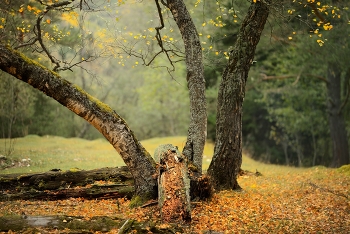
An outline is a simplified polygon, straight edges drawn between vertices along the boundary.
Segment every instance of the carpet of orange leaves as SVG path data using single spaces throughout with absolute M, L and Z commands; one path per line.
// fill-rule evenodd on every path
M 186 227 L 187 233 L 203 233 L 203 231 L 212 230 L 222 233 L 349 233 L 350 227 L 350 176 L 336 171 L 337 170 L 312 168 L 298 172 L 282 173 L 278 175 L 266 173 L 259 177 L 251 176 L 243 176 L 238 179 L 243 191 L 223 191 L 214 195 L 210 201 L 198 202 L 193 203 L 192 218 L 192 224 Z M 22 201 L 0 202 L 0 216 L 8 214 L 47 215 L 57 215 L 80 216 L 89 219 L 94 216 L 116 216 L 124 218 L 130 218 L 141 221 L 154 220 L 159 220 L 160 216 L 156 206 L 142 208 L 128 209 L 129 201 L 124 199 L 93 200 L 75 199 L 54 201 Z

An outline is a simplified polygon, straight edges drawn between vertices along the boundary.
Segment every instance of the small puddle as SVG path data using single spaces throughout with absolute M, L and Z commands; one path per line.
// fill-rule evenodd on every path
M 27 216 L 25 220 L 27 221 L 28 225 L 35 227 L 45 227 L 49 225 L 51 226 L 58 225 L 59 221 L 58 221 L 57 217 L 39 216 Z

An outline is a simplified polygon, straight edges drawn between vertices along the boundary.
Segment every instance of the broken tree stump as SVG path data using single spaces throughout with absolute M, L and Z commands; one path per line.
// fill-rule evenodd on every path
M 179 151 L 178 148 L 170 144 L 160 145 L 155 151 L 154 157 L 158 165 L 159 176 L 158 179 L 158 197 L 160 210 L 162 221 L 166 222 L 183 223 L 191 221 L 190 192 L 190 180 L 188 174 L 187 162 Z

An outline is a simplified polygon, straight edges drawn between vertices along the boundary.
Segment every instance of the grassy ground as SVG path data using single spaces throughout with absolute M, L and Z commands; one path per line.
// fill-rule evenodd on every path
M 46 136 L 42 137 L 30 135 L 23 138 L 18 138 L 13 141 L 14 145 L 14 152 L 8 158 L 16 162 L 16 167 L 0 170 L 1 174 L 16 173 L 23 173 L 47 171 L 54 168 L 58 168 L 62 170 L 67 170 L 75 167 L 86 170 L 90 169 L 125 165 L 121 158 L 113 147 L 104 139 L 99 139 L 91 141 L 77 138 L 66 138 L 54 136 Z M 185 145 L 186 137 L 167 137 L 165 138 L 155 138 L 148 140 L 142 141 L 143 146 L 153 155 L 154 150 L 161 144 L 165 144 L 170 143 L 177 146 L 181 149 Z M 205 148 L 204 157 L 204 167 L 208 167 L 213 153 L 213 144 L 208 143 Z M 5 155 L 5 142 L 7 150 L 10 142 L 4 139 L 0 139 L 0 154 Z
M 239 177 L 239 183 L 243 189 L 242 191 L 223 191 L 216 193 L 210 201 L 198 202 L 193 202 L 192 223 L 186 228 L 186 233 L 202 233 L 209 230 L 214 230 L 223 233 L 349 233 L 350 227 L 350 165 L 337 169 L 329 169 L 324 167 L 300 168 L 263 164 L 244 156 L 242 168 L 253 172 L 257 169 L 263 175 L 258 177 L 250 174 Z M 77 139 L 67 139 L 56 137 L 42 137 L 31 136 L 17 140 L 15 154 L 18 159 L 31 158 L 31 166 L 17 169 L 9 169 L 3 172 L 9 173 L 18 170 L 45 170 L 53 168 L 67 169 L 73 167 L 88 169 L 94 167 L 115 166 L 121 163 L 113 148 L 104 140 L 88 141 Z M 144 208 L 128 209 L 129 201 L 122 199 L 97 200 L 70 199 L 57 201 L 28 201 L 0 202 L 0 215 L 19 215 L 24 213 L 28 215 L 56 215 L 81 216 L 86 220 L 96 216 L 119 216 L 144 221 L 154 220 L 156 223 L 160 217 L 156 206 Z M 151 152 L 160 144 L 171 143 L 182 148 L 185 141 L 185 137 L 173 137 L 169 138 L 159 138 L 143 141 L 143 145 Z M 213 151 L 213 144 L 207 144 L 204 161 L 206 168 Z M 117 228 L 111 233 L 118 233 Z

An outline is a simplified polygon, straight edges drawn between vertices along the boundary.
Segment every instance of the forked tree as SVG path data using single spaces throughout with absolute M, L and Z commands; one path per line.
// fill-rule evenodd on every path
M 76 1 L 67 1 L 48 5 L 36 20 L 36 37 L 26 44 L 22 44 L 16 47 L 30 46 L 37 42 L 55 65 L 55 72 L 35 62 L 11 47 L 4 40 L 0 45 L 0 66 L 1 70 L 41 91 L 84 119 L 96 128 L 113 146 L 120 155 L 134 177 L 135 183 L 135 194 L 147 198 L 155 198 L 157 194 L 157 183 L 154 177 L 156 170 L 156 164 L 150 155 L 139 142 L 123 118 L 105 104 L 96 99 L 74 84 L 69 82 L 59 75 L 60 62 L 52 57 L 43 43 L 40 27 L 45 14 L 51 10 L 70 6 Z M 269 7 L 271 3 L 269 0 L 260 1 L 252 1 L 247 14 L 243 21 L 236 41 L 232 41 L 233 50 L 230 55 L 226 68 L 222 76 L 218 97 L 217 138 L 214 155 L 208 171 L 216 189 L 238 189 L 237 176 L 242 160 L 242 107 L 245 94 L 245 87 L 249 70 L 254 58 L 255 49 L 258 43 L 269 13 Z M 190 98 L 190 109 L 191 117 L 187 140 L 183 153 L 191 164 L 195 167 L 200 175 L 202 170 L 202 157 L 206 136 L 206 115 L 205 82 L 203 73 L 202 48 L 196 28 L 183 0 L 155 0 L 157 7 L 163 6 L 169 8 L 182 36 L 185 50 L 187 71 L 187 79 Z M 85 1 L 79 1 L 79 4 L 85 4 Z

